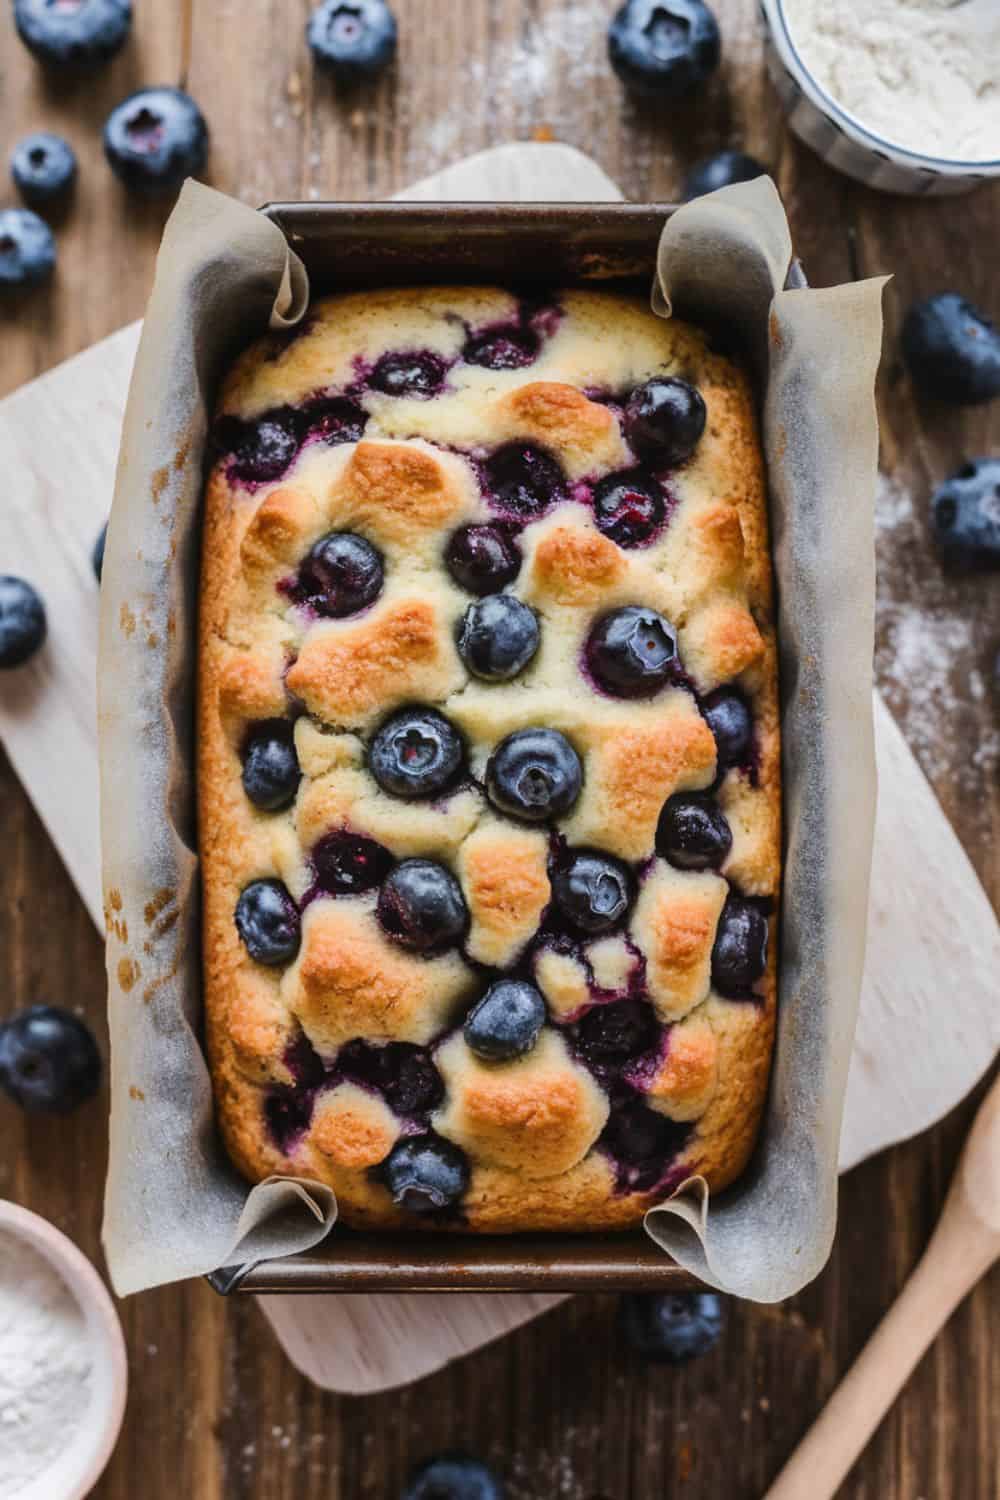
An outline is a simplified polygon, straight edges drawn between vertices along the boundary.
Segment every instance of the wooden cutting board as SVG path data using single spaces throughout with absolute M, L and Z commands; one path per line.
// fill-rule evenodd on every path
M 96 712 L 97 587 L 91 564 L 92 547 L 110 506 L 122 414 L 139 331 L 135 323 L 0 401 L 0 471 L 18 478 L 5 492 L 2 567 L 37 584 L 49 608 L 49 645 L 34 663 L 0 679 L 0 738 L 97 925 L 103 931 L 100 892 Z M 978 1080 L 1000 1047 L 1000 928 L 987 896 L 894 721 L 877 697 L 875 723 L 880 782 L 865 979 L 841 1145 L 842 1169 L 926 1127 L 946 1113 Z M 543 1295 L 420 1295 L 259 1299 L 287 1353 L 305 1374 L 333 1389 L 363 1393 L 406 1383 L 511 1330 L 562 1299 Z M 615 200 L 620 192 L 595 163 L 568 146 L 524 144 L 486 151 L 417 184 L 403 197 L 425 200 Z

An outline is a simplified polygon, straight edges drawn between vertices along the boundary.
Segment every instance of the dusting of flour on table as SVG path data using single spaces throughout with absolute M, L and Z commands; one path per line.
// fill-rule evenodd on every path
M 40 1477 L 65 1448 L 74 1428 L 84 1419 L 91 1396 L 92 1353 L 83 1312 L 61 1277 L 31 1245 L 14 1235 L 0 1232 L 0 1500 L 16 1497 L 32 1481 Z
M 783 0 L 788 29 L 802 59 L 821 87 L 864 125 L 899 146 L 933 156 L 980 163 L 1000 158 L 1000 0 L 840 0 Z

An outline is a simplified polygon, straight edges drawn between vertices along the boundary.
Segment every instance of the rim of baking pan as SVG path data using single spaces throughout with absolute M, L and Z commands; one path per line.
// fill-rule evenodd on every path
M 883 136 L 862 121 L 828 92 L 805 61 L 795 41 L 785 8 L 785 0 L 760 0 L 767 21 L 780 25 L 780 37 L 799 76 L 814 104 L 865 146 L 883 158 L 887 155 L 915 168 L 947 175 L 980 175 L 986 178 L 1000 173 L 1000 157 L 978 160 L 934 155 L 914 150 Z
M 338 1225 L 317 1249 L 266 1261 L 221 1267 L 205 1279 L 221 1295 L 241 1294 L 476 1291 L 485 1292 L 672 1291 L 701 1284 L 668 1256 L 639 1228 L 622 1232 L 486 1235 L 477 1233 L 358 1231 Z M 544 280 L 567 276 L 607 283 L 650 276 L 662 225 L 678 206 L 666 203 L 538 203 L 412 202 L 396 200 L 364 203 L 275 201 L 261 209 L 281 230 L 308 267 L 321 264 L 325 256 L 316 248 L 328 237 L 333 259 L 352 260 L 375 247 L 379 255 L 365 266 L 376 279 L 386 273 L 415 281 L 436 261 L 467 264 L 469 279 L 477 282 L 475 255 L 490 243 L 509 256 L 512 221 L 520 235 L 544 244 L 550 235 L 558 263 L 546 258 Z M 799 261 L 792 261 L 786 285 L 791 290 L 808 285 Z M 450 220 L 447 242 L 442 242 L 441 218 Z

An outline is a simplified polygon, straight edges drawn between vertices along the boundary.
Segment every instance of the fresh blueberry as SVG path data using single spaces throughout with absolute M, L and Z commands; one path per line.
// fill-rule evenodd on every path
M 664 498 L 654 477 L 635 471 L 609 475 L 595 486 L 593 494 L 595 520 L 600 531 L 622 547 L 634 547 L 646 544 L 652 540 L 663 523 L 665 512 Z
M 101 1074 L 101 1058 L 92 1033 L 81 1020 L 63 1009 L 46 1005 L 35 1005 L 13 1017 L 0 1027 L 0 1087 L 24 1110 L 67 1113 L 97 1092 Z
M 310 604 L 318 613 L 331 618 L 341 618 L 355 613 L 372 604 L 382 590 L 384 578 L 382 557 L 372 544 L 362 537 L 349 532 L 330 532 L 313 546 L 303 563 L 300 576 L 300 588 Z
M 368 758 L 369 770 L 383 790 L 407 799 L 430 798 L 445 790 L 455 778 L 463 763 L 464 747 L 458 732 L 445 717 L 433 709 L 407 708 L 395 713 L 378 731 L 371 742 Z
M 106 522 L 98 535 L 92 551 L 92 564 L 95 575 L 99 584 L 102 580 L 108 526 Z
M 612 1157 L 616 1165 L 621 1185 L 633 1191 L 648 1191 L 660 1183 L 668 1166 L 689 1135 L 689 1127 L 670 1120 L 637 1099 L 613 1106 L 599 1143 Z
M 903 356 L 914 383 L 927 395 L 953 405 L 972 405 L 988 401 L 1000 395 L 1000 332 L 992 321 L 957 293 L 949 292 L 933 296 L 912 306 L 903 323 L 901 338 Z
M 463 1033 L 467 1046 L 477 1057 L 490 1062 L 508 1061 L 529 1052 L 535 1045 L 547 1017 L 544 999 L 535 986 L 525 981 L 502 978 L 491 986 L 469 1014 L 464 1024 Z
M 443 866 L 431 860 L 413 858 L 402 861 L 385 879 L 378 896 L 377 913 L 384 930 L 403 947 L 423 953 L 437 951 L 461 942 L 468 924 L 468 912 L 460 886 L 454 876 Z
M 684 792 L 670 797 L 661 811 L 656 838 L 657 851 L 676 867 L 688 870 L 702 870 L 720 867 L 728 855 L 732 845 L 732 834 L 725 816 L 717 804 L 708 796 Z
M 711 958 L 712 982 L 721 994 L 734 997 L 745 996 L 766 970 L 768 941 L 768 922 L 759 907 L 737 897 L 729 896 L 720 916 Z
M 388 850 L 374 839 L 344 830 L 337 830 L 323 837 L 312 850 L 312 861 L 320 887 L 329 894 L 340 895 L 358 894 L 376 888 L 392 868 L 392 857 Z
M 112 111 L 104 127 L 104 148 L 109 165 L 128 189 L 146 194 L 175 192 L 187 177 L 201 173 L 207 160 L 209 137 L 205 118 L 192 98 L 180 89 L 164 86 L 143 89 L 129 96 Z
M 257 723 L 251 731 L 243 748 L 242 782 L 247 798 L 259 809 L 270 812 L 281 810 L 292 802 L 297 791 L 301 774 L 294 741 L 294 727 L 288 720 L 274 719 Z
M 488 762 L 486 773 L 486 788 L 490 801 L 501 811 L 515 818 L 534 823 L 542 822 L 569 812 L 580 794 L 583 776 L 580 760 L 569 741 L 558 731 L 541 728 L 529 728 L 511 733 L 495 749 Z
M 489 331 L 470 337 L 464 347 L 462 356 L 466 363 L 496 371 L 524 368 L 534 362 L 538 355 L 539 341 L 531 329 L 514 327 Z
M 590 1009 L 577 1025 L 577 1045 L 585 1058 L 596 1063 L 622 1062 L 640 1055 L 652 1046 L 656 1033 L 656 1024 L 652 1008 L 648 1003 L 631 999 L 618 1002 L 599 1004 Z
M 40 61 L 57 65 L 89 66 L 103 63 L 116 54 L 127 39 L 131 27 L 132 11 L 131 0 L 14 0 L 14 21 L 21 40 Z
M 619 1302 L 619 1328 L 626 1342 L 637 1355 L 652 1362 L 681 1365 L 709 1351 L 719 1340 L 723 1325 L 723 1308 L 721 1298 L 713 1292 L 690 1291 L 675 1293 L 625 1293 Z
M 300 941 L 300 917 L 290 894 L 280 880 L 262 879 L 253 882 L 244 888 L 236 904 L 235 919 L 238 932 L 251 958 L 262 964 L 274 966 L 290 962 L 298 952 Z
M 0 211 L 0 293 L 6 288 L 23 288 L 46 280 L 53 272 L 56 261 L 56 249 L 54 237 L 48 225 L 37 214 L 27 209 L 9 208 Z
M 473 675 L 486 681 L 502 682 L 511 680 L 525 668 L 537 652 L 540 637 L 537 617 L 531 608 L 510 594 L 501 593 L 486 597 L 469 606 L 457 630 L 457 646 L 463 661 Z
M 458 529 L 449 540 L 445 556 L 446 566 L 453 579 L 466 591 L 481 596 L 497 593 L 515 579 L 520 569 L 521 559 L 515 543 L 505 532 L 494 526 L 484 525 L 470 525 Z
M 232 478 L 251 484 L 266 483 L 280 478 L 294 461 L 302 444 L 299 414 L 289 407 L 268 412 L 253 422 L 243 423 L 231 418 L 223 418 L 217 425 L 214 436 L 217 451 L 233 454 L 230 470 Z
M 410 1212 L 420 1214 L 438 1212 L 455 1204 L 466 1190 L 469 1179 L 469 1169 L 465 1155 L 451 1143 L 431 1134 L 404 1138 L 393 1148 L 383 1167 L 385 1182 L 396 1204 Z
M 935 492 L 932 502 L 934 536 L 946 564 L 962 569 L 995 569 L 1000 567 L 1000 458 L 985 457 L 967 462 L 958 472 Z
M 618 860 L 594 850 L 581 850 L 573 853 L 566 863 L 555 871 L 552 881 L 552 893 L 557 906 L 573 925 L 589 935 L 608 931 L 624 919 L 633 898 L 633 884 L 629 871 Z
M 565 478 L 557 461 L 542 450 L 527 444 L 512 443 L 496 451 L 485 464 L 486 479 L 489 491 L 498 507 L 526 520 L 534 519 L 565 496 Z
M 721 51 L 720 32 L 713 12 L 700 0 L 627 0 L 615 14 L 608 32 L 609 55 L 613 67 L 625 85 L 639 96 L 662 101 L 674 101 L 687 96 L 704 84 L 719 64 Z
M 378 360 L 371 373 L 368 383 L 371 388 L 388 395 L 402 397 L 429 397 L 435 395 L 443 385 L 446 369 L 444 361 L 438 356 L 430 353 L 386 353 Z
M 23 198 L 29 205 L 37 207 L 54 202 L 69 193 L 77 174 L 77 159 L 70 145 L 62 137 L 46 132 L 35 132 L 25 137 L 15 146 L 11 156 L 11 170 L 14 183 Z
M 768 174 L 769 169 L 749 154 L 733 150 L 724 150 L 695 164 L 685 179 L 683 195 L 685 202 L 732 184 L 747 182 Z
M 9 575 L 0 575 L 0 669 L 14 668 L 24 663 L 39 650 L 45 639 L 47 631 L 46 612 L 41 598 L 32 586 L 22 579 Z
M 307 40 L 317 64 L 330 71 L 338 82 L 348 84 L 374 77 L 388 66 L 396 52 L 398 33 L 396 19 L 386 0 L 325 0 L 311 14 L 307 27 Z
M 308 432 L 329 445 L 358 442 L 363 435 L 368 419 L 367 413 L 355 402 L 345 397 L 336 397 L 313 403 L 305 412 Z
M 598 686 L 613 697 L 636 698 L 652 696 L 674 676 L 678 665 L 677 639 L 673 628 L 663 616 L 653 610 L 635 606 L 627 606 L 606 614 L 593 629 L 587 643 L 587 661 Z
M 653 378 L 633 391 L 627 404 L 624 422 L 626 435 L 635 452 L 663 466 L 675 466 L 689 459 L 701 438 L 706 424 L 707 411 L 705 403 L 699 391 L 686 381 L 675 377 Z
M 747 762 L 750 754 L 752 734 L 752 718 L 749 706 L 741 693 L 732 688 L 720 688 L 706 698 L 702 706 L 702 713 L 716 741 L 718 768 L 720 772 L 732 767 L 744 766 Z
M 496 1474 L 480 1461 L 459 1454 L 442 1456 L 427 1461 L 413 1472 L 401 1500 L 505 1500 L 507 1490 Z

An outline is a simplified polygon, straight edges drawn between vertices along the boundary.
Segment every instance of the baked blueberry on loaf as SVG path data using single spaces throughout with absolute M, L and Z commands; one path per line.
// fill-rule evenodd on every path
M 202 584 L 199 758 L 207 1030 L 220 1124 L 234 1161 L 250 1180 L 284 1172 L 328 1181 L 349 1225 L 499 1230 L 625 1227 L 692 1173 L 719 1190 L 739 1175 L 752 1148 L 765 1095 L 774 1023 L 780 807 L 776 664 L 762 461 L 746 377 L 695 328 L 655 317 L 640 299 L 576 289 L 535 304 L 493 288 L 434 288 L 347 295 L 318 302 L 296 335 L 261 340 L 239 360 L 222 389 L 206 498 Z

